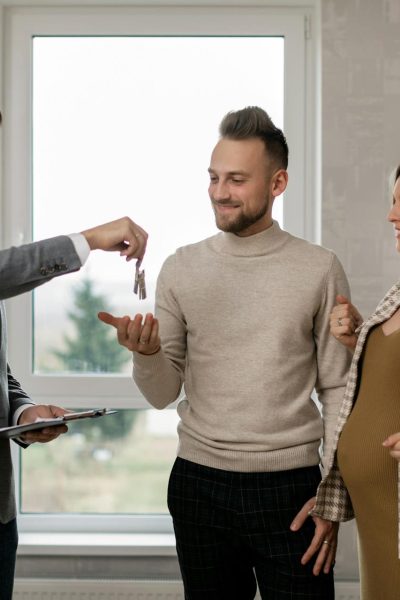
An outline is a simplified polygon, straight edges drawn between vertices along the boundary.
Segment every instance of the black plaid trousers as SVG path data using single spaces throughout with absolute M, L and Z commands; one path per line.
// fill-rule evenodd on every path
M 307 500 L 314 496 L 321 478 L 318 466 L 278 472 L 246 473 L 228 471 L 206 467 L 177 457 L 171 473 L 168 489 L 168 506 L 173 519 L 178 555 L 185 591 L 185 600 L 253 600 L 258 584 L 262 600 L 334 600 L 333 573 L 316 576 L 312 574 L 313 560 L 306 566 L 301 565 L 300 560 L 311 541 L 315 528 L 313 521 L 309 518 L 298 532 L 292 532 L 289 527 L 294 517 Z

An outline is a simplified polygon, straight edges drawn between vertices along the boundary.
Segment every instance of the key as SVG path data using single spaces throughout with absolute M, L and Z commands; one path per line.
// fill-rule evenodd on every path
M 141 261 L 139 259 L 136 263 L 135 273 L 134 288 L 134 293 L 139 295 L 139 300 L 146 299 L 146 295 L 145 274 L 145 270 L 140 270 Z
M 134 294 L 136 294 L 138 293 L 139 281 L 139 272 L 140 262 L 139 259 L 136 263 L 135 271 L 134 286 L 133 290 Z
M 139 274 L 138 278 L 139 296 L 139 300 L 143 300 L 146 299 L 146 294 L 145 275 L 145 270 L 143 269 Z

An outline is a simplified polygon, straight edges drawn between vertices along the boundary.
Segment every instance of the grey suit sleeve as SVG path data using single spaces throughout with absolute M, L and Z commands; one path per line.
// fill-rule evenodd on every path
M 71 239 L 67 236 L 58 236 L 52 238 L 0 251 L 0 300 L 16 296 L 31 290 L 56 276 L 79 270 L 81 266 L 81 262 Z
M 13 416 L 16 410 L 22 406 L 26 404 L 35 404 L 28 395 L 22 388 L 20 384 L 13 376 L 10 369 L 9 365 L 7 366 L 8 391 L 10 410 L 10 418 L 9 425 L 12 425 Z
M 13 417 L 17 409 L 28 404 L 34 405 L 34 403 L 22 388 L 20 384 L 13 376 L 10 369 L 9 365 L 7 365 L 8 393 L 10 410 L 9 413 L 9 420 L 8 425 L 12 426 L 14 421 Z M 27 448 L 29 444 L 15 437 L 14 440 L 17 444 L 23 448 Z

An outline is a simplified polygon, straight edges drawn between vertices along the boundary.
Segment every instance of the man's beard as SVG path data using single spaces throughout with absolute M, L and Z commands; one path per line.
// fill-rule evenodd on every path
M 238 215 L 236 219 L 225 223 L 220 221 L 216 212 L 215 214 L 217 228 L 225 232 L 228 232 L 237 234 L 245 230 L 263 218 L 269 209 L 270 201 L 267 197 L 263 206 L 255 213 L 250 214 L 246 214 L 242 212 Z M 225 203 L 221 202 L 216 204 L 224 205 L 228 205 L 231 203 Z

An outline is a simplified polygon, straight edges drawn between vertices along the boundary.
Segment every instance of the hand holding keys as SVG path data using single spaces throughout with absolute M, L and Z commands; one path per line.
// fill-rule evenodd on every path
M 144 269 L 140 270 L 141 262 L 140 258 L 136 262 L 135 275 L 134 286 L 133 290 L 135 294 L 139 294 L 139 300 L 146 299 L 145 271 Z

